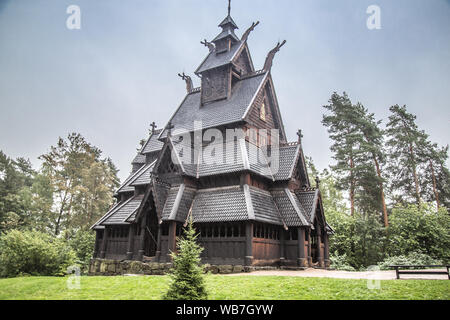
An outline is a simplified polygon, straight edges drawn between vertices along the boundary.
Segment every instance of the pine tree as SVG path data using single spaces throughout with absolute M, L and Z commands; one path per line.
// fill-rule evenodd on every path
M 380 124 L 375 121 L 373 115 L 368 113 L 367 109 L 360 103 L 353 105 L 345 92 L 342 96 L 334 93 L 330 100 L 330 105 L 324 106 L 331 114 L 324 115 L 322 123 L 327 127 L 331 138 L 334 142 L 330 150 L 334 152 L 334 159 L 338 162 L 332 168 L 337 174 L 337 187 L 342 190 L 348 190 L 351 208 L 351 215 L 354 216 L 356 206 L 359 211 L 367 215 L 377 211 L 385 206 L 381 205 L 384 194 L 382 187 L 383 180 L 381 176 L 380 162 L 382 159 L 382 154 L 379 142 L 382 137 L 382 133 L 378 126 Z
M 200 253 L 204 250 L 196 243 L 197 235 L 195 229 L 194 230 L 192 219 L 190 219 L 183 238 L 177 238 L 177 253 L 171 253 L 173 261 L 173 267 L 170 275 L 171 281 L 168 291 L 164 296 L 164 299 L 169 300 L 203 300 L 207 299 L 207 294 L 204 282 L 203 268 L 201 265 Z
M 342 190 L 348 190 L 349 194 L 351 215 L 354 216 L 355 209 L 356 176 L 355 175 L 356 167 L 355 158 L 358 156 L 357 141 L 361 139 L 356 122 L 354 108 L 345 91 L 342 96 L 334 92 L 329 101 L 329 105 L 324 106 L 331 114 L 323 116 L 322 122 L 328 129 L 330 137 L 334 142 L 330 149 L 334 154 L 334 159 L 338 162 L 332 168 L 339 176 L 337 187 Z
M 397 202 L 410 202 L 413 198 L 418 206 L 421 202 L 420 179 L 419 174 L 421 168 L 427 160 L 423 157 L 426 153 L 428 136 L 422 131 L 419 130 L 415 122 L 416 116 L 407 112 L 406 106 L 401 107 L 396 105 L 390 108 L 391 114 L 387 127 L 386 133 L 388 138 L 387 144 L 389 152 L 389 164 L 388 168 L 390 173 L 391 191 L 394 192 Z
M 425 154 L 421 156 L 427 161 L 425 169 L 423 173 L 424 177 L 421 184 L 422 196 L 426 201 L 435 202 L 438 210 L 443 205 L 448 208 L 450 204 L 450 172 L 446 166 L 446 162 L 448 158 L 448 146 L 440 148 L 437 144 L 428 142 L 425 150 Z
M 384 187 L 384 178 L 382 172 L 382 165 L 385 161 L 385 154 L 383 146 L 384 144 L 384 133 L 380 126 L 382 121 L 376 121 L 373 113 L 369 113 L 359 102 L 356 107 L 360 109 L 359 114 L 363 115 L 359 118 L 360 122 L 360 128 L 364 137 L 364 148 L 372 158 L 375 171 L 377 176 L 375 180 L 376 184 L 378 185 L 373 196 L 374 199 L 380 199 L 376 202 L 380 203 L 385 227 L 389 226 Z M 369 175 L 369 179 L 374 178 Z

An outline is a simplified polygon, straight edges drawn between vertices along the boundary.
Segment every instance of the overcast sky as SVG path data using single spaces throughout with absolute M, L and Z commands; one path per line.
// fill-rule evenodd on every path
M 23 156 L 30 159 L 35 166 L 39 166 L 38 156 L 46 152 L 59 136 L 66 136 L 70 132 L 79 132 L 100 149 L 119 167 L 121 180 L 127 176 L 140 139 L 146 137 L 150 122 L 155 121 L 161 128 L 185 96 L 185 85 L 176 74 L 183 71 L 191 75 L 207 54 L 207 49 L 200 44 L 200 40 L 213 38 L 221 31 L 217 26 L 226 15 L 227 0 L 13 0 L 0 0 L 0 150 L 13 157 Z M 346 91 L 354 103 L 359 101 L 386 122 L 392 104 L 407 105 L 410 112 L 417 114 L 419 126 L 431 135 L 431 140 L 445 146 L 450 140 L 450 0 L 306 0 L 233 0 L 232 15 L 239 27 L 238 36 L 254 21 L 262 22 L 250 36 L 249 46 L 256 69 L 261 69 L 268 51 L 280 40 L 288 40 L 275 59 L 272 74 L 287 134 L 290 140 L 295 141 L 298 127 L 304 131 L 304 152 L 312 157 L 321 169 L 332 163 L 327 131 L 321 124 L 323 109 L 333 91 Z M 81 30 L 70 30 L 66 27 L 67 7 L 73 3 L 81 8 Z M 381 30 L 369 30 L 366 25 L 368 6 L 373 4 L 381 7 Z M 193 76 L 195 86 L 199 86 L 199 79 Z

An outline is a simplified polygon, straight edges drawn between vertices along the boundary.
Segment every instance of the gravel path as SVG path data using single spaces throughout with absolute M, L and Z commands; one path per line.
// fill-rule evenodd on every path
M 317 269 L 310 268 L 302 271 L 279 270 L 261 271 L 255 271 L 250 273 L 230 274 L 230 276 L 285 276 L 308 277 L 340 278 L 341 279 L 362 279 L 385 280 L 396 280 L 396 275 L 395 271 L 377 271 L 357 272 L 337 271 Z M 400 279 L 424 279 L 443 280 L 448 279 L 448 275 L 400 275 Z

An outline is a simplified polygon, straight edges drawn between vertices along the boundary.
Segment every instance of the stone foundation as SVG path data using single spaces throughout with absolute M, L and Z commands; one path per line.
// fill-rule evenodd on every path
M 163 275 L 168 273 L 172 266 L 172 263 L 161 263 L 149 262 L 147 263 L 139 261 L 120 260 L 98 259 L 91 259 L 89 270 L 89 276 L 113 276 L 130 274 L 145 275 Z M 251 266 L 233 265 L 216 265 L 204 264 L 205 273 L 220 274 L 228 274 L 250 272 L 260 270 L 277 270 L 281 269 L 294 270 L 302 270 L 306 268 L 283 267 L 279 268 L 275 267 Z

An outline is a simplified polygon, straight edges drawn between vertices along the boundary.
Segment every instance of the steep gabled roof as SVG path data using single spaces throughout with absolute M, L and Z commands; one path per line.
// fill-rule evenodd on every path
M 238 54 L 244 46 L 245 42 L 243 42 L 238 39 L 238 41 L 232 44 L 229 51 L 219 52 L 214 51 L 210 52 L 207 56 L 202 62 L 195 72 L 195 74 L 200 74 L 208 70 L 214 69 L 229 64 L 234 61 Z
M 95 223 L 91 227 L 91 229 L 95 229 L 104 228 L 104 226 L 101 226 L 100 223 L 106 219 L 116 211 L 122 207 L 124 205 L 131 200 L 131 198 L 127 200 L 122 202 L 119 202 L 113 205 L 113 207 L 105 214 Z
M 243 121 L 244 116 L 246 112 L 252 104 L 256 96 L 260 90 L 267 76 L 266 72 L 260 72 L 239 81 L 233 86 L 231 97 L 228 99 L 211 102 L 204 106 L 201 105 L 201 92 L 197 91 L 187 95 L 169 122 L 174 126 L 173 130 L 180 134 L 183 132 L 190 132 L 194 131 L 194 121 L 201 121 L 204 129 Z M 167 130 L 165 130 L 159 135 L 159 139 L 167 137 Z
M 121 186 L 120 186 L 116 192 L 116 194 L 127 192 L 133 192 L 135 188 L 131 185 L 135 180 L 136 179 L 142 175 L 152 164 L 148 164 L 143 166 L 136 171 L 131 173 Z
M 162 221 L 174 221 L 185 222 L 186 219 L 196 192 L 196 189 L 187 187 L 183 184 L 179 186 L 172 187 L 169 191 L 162 215 Z
M 211 41 L 216 42 L 227 37 L 231 37 L 234 41 L 239 42 L 240 40 L 233 31 L 234 30 L 229 29 L 225 29 L 217 36 Z
M 295 166 L 298 160 L 300 153 L 300 144 L 292 144 L 279 147 L 279 166 L 278 170 L 274 175 L 275 180 L 279 181 L 284 180 L 288 180 L 292 178 Z
M 146 160 L 146 159 L 145 155 L 144 155 L 139 152 L 135 157 L 132 162 L 132 164 L 145 164 Z
M 135 196 L 126 201 L 121 207 L 116 210 L 99 224 L 106 225 L 111 225 L 130 224 L 126 221 L 131 215 L 135 213 L 141 204 L 143 199 L 143 195 L 138 195 L 140 196 Z
M 309 222 L 309 223 L 313 224 L 314 222 L 315 214 L 317 206 L 319 202 L 319 196 L 320 192 L 318 189 L 303 190 L 300 189 L 295 191 L 295 195 L 296 195 L 302 208 L 306 215 Z
M 162 131 L 162 129 L 159 129 L 154 131 L 147 140 L 140 152 L 140 153 L 144 155 L 148 153 L 160 151 L 163 147 L 163 143 L 157 139 L 159 135 Z
M 134 177 L 134 178 L 130 180 L 129 185 L 132 186 L 148 185 L 151 181 L 151 174 L 156 163 L 156 160 L 151 163 L 146 165 L 141 169 L 143 170 L 139 170 L 139 174 Z
M 252 172 L 271 180 L 274 180 L 265 152 L 261 148 L 241 138 L 239 141 L 235 141 L 222 143 L 211 143 L 206 148 L 216 149 L 217 155 L 222 154 L 222 161 L 219 159 L 211 159 L 201 158 L 193 159 L 193 151 L 190 144 L 186 144 L 182 142 L 174 142 L 171 144 L 176 152 L 181 163 L 181 153 L 187 152 L 191 154 L 191 158 L 189 163 L 183 162 L 181 165 L 182 173 L 188 176 L 198 178 L 235 172 L 248 171 Z M 203 155 L 206 156 L 206 149 L 203 149 Z M 196 153 L 200 155 L 201 151 Z
M 271 73 L 268 71 L 263 70 L 258 72 L 262 72 L 266 74 L 266 79 L 257 94 L 254 98 L 252 102 L 253 102 L 257 99 L 258 95 L 263 95 L 264 93 L 271 102 L 269 105 L 274 123 L 274 127 L 279 130 L 280 141 L 286 141 L 286 135 L 277 97 L 274 88 Z M 251 118 L 253 108 L 258 108 L 260 107 L 256 104 L 251 103 L 245 112 L 243 118 L 245 122 L 251 123 Z
M 125 201 L 116 204 L 101 218 L 90 228 L 92 229 L 96 229 L 99 227 L 107 225 L 119 225 L 128 224 L 127 220 L 130 216 L 136 212 L 140 205 L 143 199 L 144 195 L 135 196 L 130 198 Z
M 218 26 L 223 28 L 227 26 L 229 26 L 233 29 L 238 29 L 238 27 L 234 20 L 233 19 L 229 13 L 224 19 Z
M 284 223 L 279 211 L 270 192 L 252 187 L 249 187 L 249 192 L 254 212 L 254 220 L 260 222 L 268 223 L 278 225 L 283 225 Z
M 299 205 L 298 200 L 292 192 L 288 189 L 279 189 L 271 191 L 272 196 L 287 226 L 289 227 L 308 226 L 309 224 L 306 217 L 305 213 Z

